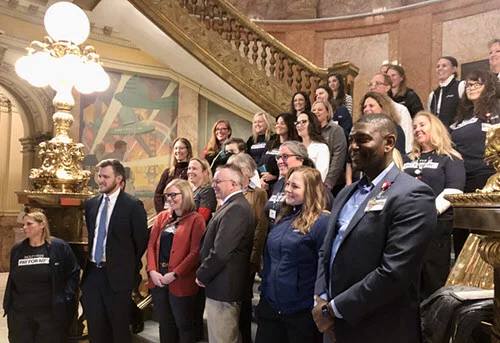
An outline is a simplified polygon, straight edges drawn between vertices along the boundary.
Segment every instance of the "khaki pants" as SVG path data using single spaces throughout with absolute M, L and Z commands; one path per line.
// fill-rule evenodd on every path
M 217 301 L 212 299 L 206 298 L 206 307 L 209 342 L 212 343 L 241 343 L 241 337 L 238 325 L 241 306 L 241 302 L 225 302 Z

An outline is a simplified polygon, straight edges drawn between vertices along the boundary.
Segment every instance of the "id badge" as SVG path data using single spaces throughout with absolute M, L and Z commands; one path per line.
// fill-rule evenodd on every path
M 378 200 L 373 199 L 369 201 L 365 209 L 365 212 L 381 211 L 384 207 L 387 199 L 376 199 Z
M 483 132 L 487 132 L 489 129 L 490 128 L 492 127 L 492 124 L 488 123 L 482 123 L 482 130 Z
M 270 209 L 269 214 L 269 218 L 275 220 L 276 218 L 276 211 L 274 209 Z

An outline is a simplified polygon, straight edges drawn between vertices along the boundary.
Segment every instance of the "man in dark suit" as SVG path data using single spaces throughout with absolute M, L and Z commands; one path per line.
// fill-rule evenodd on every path
M 239 331 L 238 324 L 242 300 L 251 299 L 251 291 L 248 286 L 250 271 L 249 259 L 252 250 L 254 234 L 254 222 L 253 211 L 242 192 L 243 176 L 239 168 L 231 164 L 227 164 L 219 167 L 214 175 L 213 186 L 217 198 L 222 201 L 221 206 L 209 223 L 200 253 L 201 265 L 198 270 L 196 281 L 201 287 L 205 287 L 206 297 L 206 305 L 209 341 L 213 343 L 235 343 L 239 341 Z
M 88 232 L 89 255 L 82 279 L 82 302 L 88 325 L 90 342 L 95 343 L 131 343 L 131 335 L 129 330 L 131 293 L 134 286 L 136 264 L 146 249 L 149 235 L 145 210 L 142 202 L 126 193 L 120 189 L 120 182 L 125 178 L 125 171 L 123 165 L 117 160 L 104 160 L 98 165 L 99 169 L 98 179 L 100 195 L 88 200 L 85 207 L 85 215 Z
M 409 343 L 421 341 L 419 313 L 419 278 L 422 261 L 437 220 L 433 192 L 428 186 L 402 172 L 394 165 L 392 155 L 396 139 L 396 125 L 388 116 L 381 114 L 371 114 L 363 117 L 355 124 L 350 134 L 350 150 L 353 166 L 365 174 L 360 181 L 349 186 L 340 192 L 332 207 L 329 231 L 319 255 L 318 276 L 315 289 L 315 305 L 313 315 L 319 330 L 325 333 L 324 342 L 333 342 L 335 336 L 338 343 L 377 342 L 391 343 L 402 342 Z

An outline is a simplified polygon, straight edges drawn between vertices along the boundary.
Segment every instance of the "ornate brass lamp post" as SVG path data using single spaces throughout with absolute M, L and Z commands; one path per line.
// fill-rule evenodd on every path
M 71 111 L 75 104 L 72 94 L 73 88 L 85 94 L 107 90 L 110 80 L 100 63 L 100 58 L 92 46 L 80 47 L 90 33 L 90 25 L 86 14 L 77 6 L 68 2 L 59 2 L 51 6 L 45 14 L 44 23 L 48 36 L 42 41 L 33 41 L 27 49 L 28 55 L 20 58 L 15 65 L 17 74 L 35 87 L 51 86 L 56 92 L 53 102 L 56 111 L 53 115 L 53 130 L 54 136 L 51 140 L 40 143 L 39 156 L 42 161 L 41 167 L 31 170 L 29 177 L 32 182 L 31 188 L 18 193 L 18 201 L 26 206 L 43 209 L 49 220 L 52 234 L 69 242 L 73 248 L 82 266 L 86 255 L 84 250 L 87 245 L 83 236 L 83 205 L 85 200 L 93 194 L 86 187 L 91 172 L 82 170 L 81 162 L 83 158 L 83 144 L 75 142 L 67 135 L 73 122 Z M 79 317 L 73 324 L 71 337 L 80 337 L 84 335 L 83 317 Z
M 82 170 L 81 163 L 83 156 L 83 147 L 82 143 L 76 143 L 68 136 L 68 132 L 73 122 L 73 117 L 70 112 L 75 103 L 72 93 L 73 86 L 81 93 L 85 94 L 107 90 L 110 80 L 100 63 L 100 58 L 91 45 L 80 49 L 80 45 L 87 39 L 90 31 L 90 25 L 87 17 L 81 9 L 72 3 L 60 2 L 51 6 L 45 14 L 44 23 L 49 36 L 45 37 L 43 42 L 33 41 L 27 49 L 28 55 L 20 58 L 15 65 L 17 74 L 35 87 L 44 87 L 50 85 L 56 92 L 53 102 L 56 110 L 53 116 L 54 138 L 39 145 L 40 149 L 39 153 L 42 163 L 40 168 L 31 170 L 30 178 L 34 184 L 29 192 L 48 193 L 72 193 L 89 194 L 86 185 L 90 176 L 90 172 Z

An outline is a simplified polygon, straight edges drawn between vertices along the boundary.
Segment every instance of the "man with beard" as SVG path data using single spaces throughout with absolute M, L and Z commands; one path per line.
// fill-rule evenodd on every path
M 85 215 L 88 232 L 88 259 L 82 279 L 82 302 L 88 325 L 90 341 L 94 343 L 131 343 L 131 335 L 129 330 L 131 293 L 134 286 L 136 265 L 146 249 L 149 235 L 145 210 L 142 202 L 136 198 L 126 193 L 120 189 L 120 183 L 125 177 L 125 170 L 122 164 L 117 160 L 104 160 L 99 163 L 98 183 L 101 194 L 88 200 L 85 205 Z
M 396 138 L 396 125 L 388 116 L 381 114 L 370 114 L 361 118 L 354 126 L 350 134 L 350 151 L 353 167 L 363 172 L 365 177 L 341 191 L 333 204 L 328 233 L 319 255 L 318 275 L 315 290 L 316 305 L 313 310 L 313 316 L 320 332 L 325 332 L 324 342 L 352 343 L 357 342 L 395 342 L 416 343 L 421 341 L 418 292 L 420 271 L 424 255 L 436 223 L 436 215 L 433 192 L 428 186 L 399 170 L 391 160 Z

